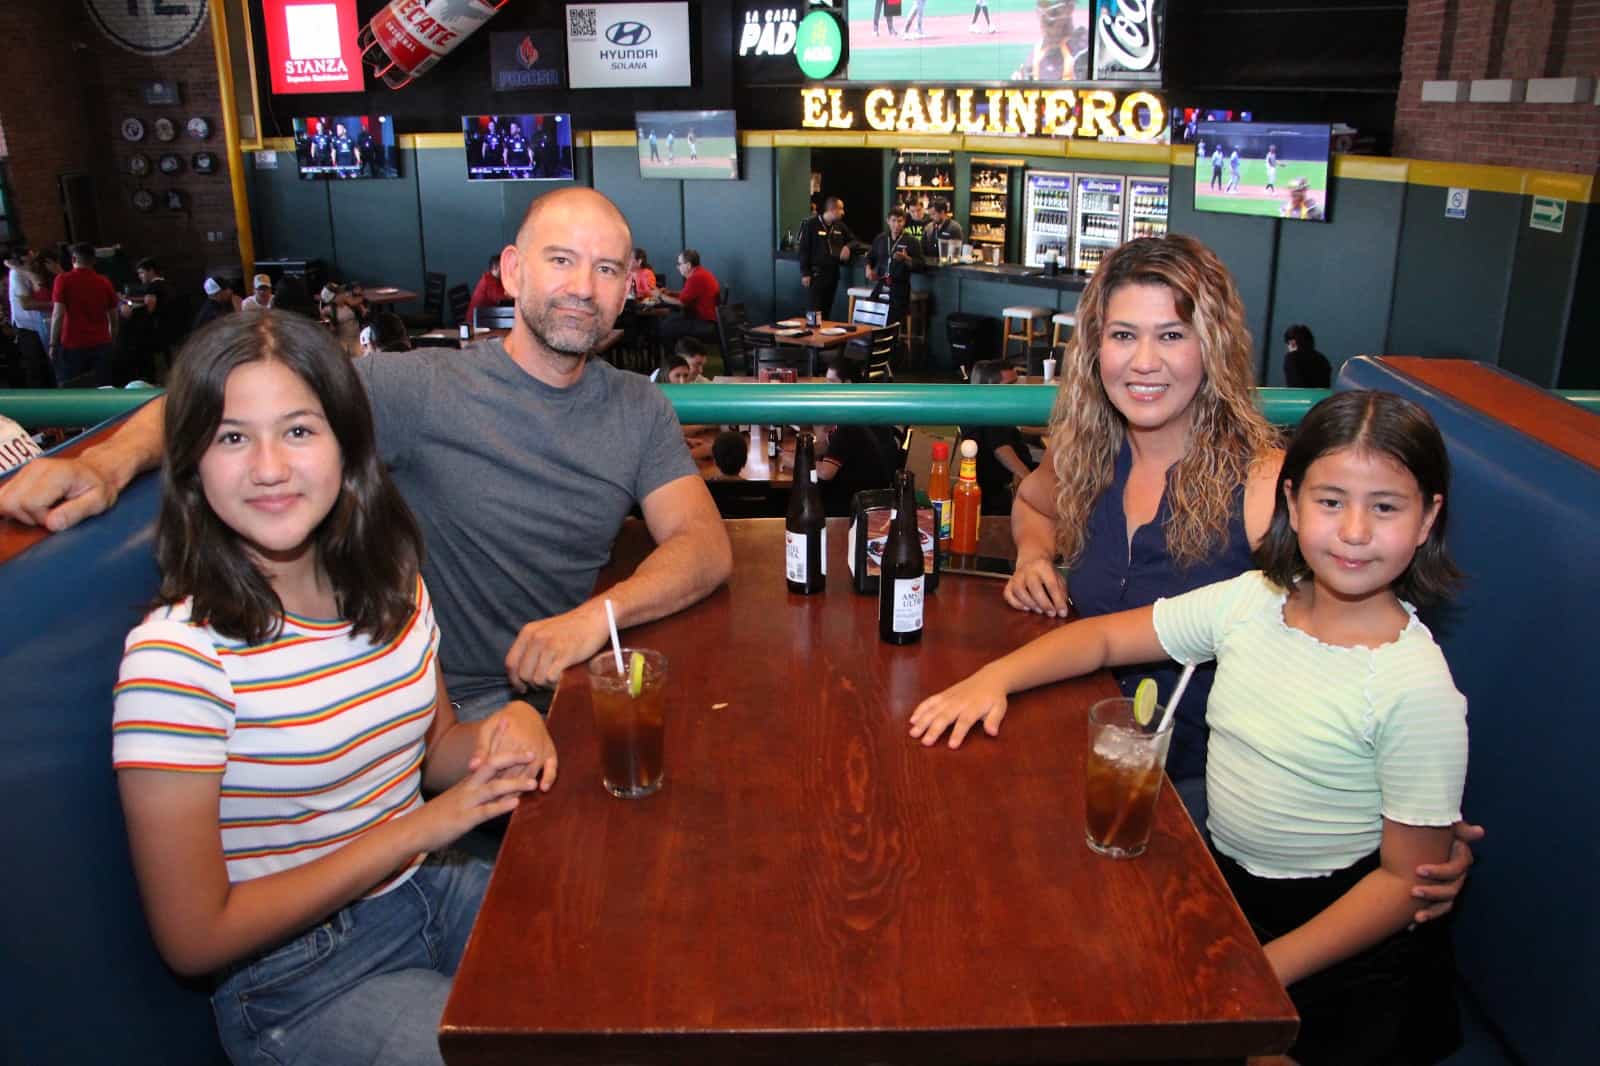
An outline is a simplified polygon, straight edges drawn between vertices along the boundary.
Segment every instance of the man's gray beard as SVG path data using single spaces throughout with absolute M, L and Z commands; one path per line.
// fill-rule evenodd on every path
M 579 360 L 591 353 L 605 330 L 597 316 L 593 330 L 583 330 L 577 327 L 558 327 L 551 329 L 545 325 L 545 316 L 553 309 L 548 305 L 538 314 L 524 306 L 521 310 L 523 321 L 544 348 L 568 359 Z

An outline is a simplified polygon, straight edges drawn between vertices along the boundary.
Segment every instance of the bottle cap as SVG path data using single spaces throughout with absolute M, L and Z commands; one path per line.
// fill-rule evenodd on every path
M 937 461 L 947 461 L 949 457 L 949 447 L 947 443 L 942 441 L 935 441 L 932 446 L 932 458 Z
M 977 457 L 978 447 L 974 439 L 967 439 L 962 442 L 960 449 L 960 454 L 965 459 L 974 459 Z

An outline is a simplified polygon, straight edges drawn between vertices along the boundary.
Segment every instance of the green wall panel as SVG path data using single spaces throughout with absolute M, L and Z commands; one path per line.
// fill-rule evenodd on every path
M 255 165 L 258 157 L 252 152 L 249 184 L 252 222 L 257 257 L 263 259 L 301 257 L 322 259 L 332 266 L 334 259 L 333 231 L 330 223 L 328 182 L 300 180 L 293 151 L 276 152 L 277 169 L 262 169 Z
M 1472 191 L 1466 220 L 1444 218 L 1445 188 L 1408 185 L 1395 276 L 1387 354 L 1459 357 L 1497 363 L 1518 226 L 1525 224 L 1526 200 L 1518 195 Z
M 684 181 L 640 178 L 637 151 L 631 147 L 599 147 L 592 150 L 595 188 L 613 200 L 628 219 L 636 245 L 645 249 L 658 278 L 669 287 L 678 288 L 682 282 L 674 267 L 677 253 L 685 246 L 682 219 Z
M 489 256 L 497 253 L 514 236 L 514 223 L 509 227 L 502 216 L 503 188 L 500 183 L 468 181 L 462 149 L 418 149 L 418 177 L 421 200 L 421 235 L 427 270 L 445 273 L 447 288 L 462 284 L 474 286 L 486 267 Z
M 741 178 L 736 181 L 704 181 L 684 185 L 682 218 L 685 245 L 699 250 L 703 264 L 710 268 L 724 286 L 732 286 L 732 301 L 745 303 L 750 321 L 771 321 L 774 311 L 773 243 L 769 237 L 774 228 L 774 165 L 772 148 L 742 148 L 741 153 Z
M 418 221 L 418 150 L 399 149 L 401 178 L 389 180 L 332 181 L 327 183 L 337 264 L 334 274 L 343 281 L 360 281 L 370 288 L 376 284 L 393 285 L 421 292 L 423 285 L 423 252 Z
M 1284 385 L 1282 332 L 1291 324 L 1304 323 L 1315 333 L 1319 349 L 1329 357 L 1335 377 L 1344 359 L 1361 354 L 1382 354 L 1386 347 L 1395 262 L 1399 247 L 1406 185 L 1341 178 L 1334 187 L 1330 223 L 1287 222 L 1281 223 L 1271 319 L 1262 344 L 1270 354 L 1266 385 Z
M 1561 233 L 1533 230 L 1528 224 L 1533 199 L 1524 197 L 1516 245 L 1499 357 L 1500 366 L 1544 388 L 1555 388 L 1573 299 L 1584 300 L 1583 291 L 1575 288 L 1588 205 L 1569 201 Z M 1595 300 L 1591 289 L 1587 302 Z
M 1246 321 L 1253 340 L 1254 365 L 1257 369 L 1257 384 L 1263 383 L 1262 372 L 1267 352 L 1276 349 L 1266 343 L 1279 221 L 1274 219 L 1195 211 L 1193 205 L 1193 168 L 1176 166 L 1173 171 L 1169 203 L 1169 232 L 1188 234 L 1208 245 L 1219 257 L 1234 275 L 1246 313 Z

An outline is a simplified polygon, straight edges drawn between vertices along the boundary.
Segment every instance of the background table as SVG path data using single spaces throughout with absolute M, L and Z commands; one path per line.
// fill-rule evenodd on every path
M 872 334 L 872 326 L 823 320 L 807 333 L 797 336 L 780 336 L 778 330 L 803 327 L 787 327 L 774 324 L 752 327 L 747 331 L 778 346 L 788 345 L 814 348 L 820 350 L 843 346 L 854 340 L 865 339 Z M 820 331 L 829 328 L 839 328 L 847 332 L 834 335 L 826 335 Z
M 1123 1060 L 1235 1061 L 1288 1047 L 1296 1016 L 1169 784 L 1164 784 L 1149 853 L 1132 862 L 1100 858 L 1084 845 L 1083 768 L 1086 705 L 1116 690 L 1105 673 L 1015 697 L 1000 738 L 974 737 L 959 751 L 924 748 L 905 734 L 916 701 L 1055 623 L 1004 607 L 999 581 L 949 576 L 928 599 L 923 642 L 895 649 L 877 641 L 874 599 L 850 591 L 843 520 L 829 521 L 830 582 L 822 596 L 792 596 L 781 577 L 782 520 L 728 522 L 736 568 L 729 585 L 686 612 L 626 632 L 628 643 L 663 650 L 671 658 L 663 790 L 646 800 L 617 801 L 601 788 L 597 737 L 581 668 L 565 675 L 550 714 L 563 772 L 553 793 L 524 800 L 514 815 L 441 1024 L 441 1046 L 451 1066 L 485 1063 L 692 1063 L 855 1064 L 1052 1063 Z M 636 523 L 625 530 L 602 584 L 628 572 L 649 546 Z

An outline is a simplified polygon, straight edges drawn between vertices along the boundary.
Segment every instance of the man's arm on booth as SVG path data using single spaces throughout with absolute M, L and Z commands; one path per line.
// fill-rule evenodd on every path
M 165 397 L 156 397 L 137 410 L 110 438 L 72 458 L 39 458 L 28 463 L 0 487 L 0 517 L 58 532 L 111 508 L 124 487 L 141 473 L 157 466 L 161 461 Z

